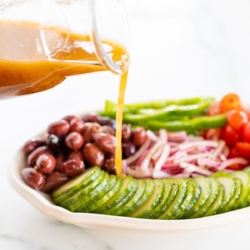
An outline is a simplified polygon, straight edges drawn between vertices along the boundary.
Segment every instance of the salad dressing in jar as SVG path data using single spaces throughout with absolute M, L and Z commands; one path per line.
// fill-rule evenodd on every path
M 20 20 L 15 18 L 6 18 L 9 8 L 12 17 L 13 13 L 12 11 L 13 7 L 18 7 L 21 12 L 20 6 L 27 10 L 32 5 L 36 10 L 40 8 L 43 10 L 48 7 L 56 13 L 58 9 L 63 18 L 59 19 L 65 20 L 65 11 L 78 4 L 80 1 L 59 1 L 55 0 L 39 1 L 7 1 L 3 9 L 0 8 L 0 32 L 1 36 L 0 43 L 0 98 L 35 93 L 49 89 L 59 84 L 68 76 L 101 71 L 108 70 L 121 76 L 119 92 L 116 123 L 117 121 L 116 139 L 117 143 L 116 154 L 116 164 L 117 174 L 122 175 L 121 133 L 122 119 L 124 96 L 126 86 L 129 56 L 126 47 L 115 41 L 101 38 L 99 33 L 102 28 L 99 24 L 97 18 L 98 11 L 102 13 L 104 10 L 96 2 L 106 5 L 106 3 L 121 4 L 119 0 L 111 0 L 99 1 L 95 0 L 85 1 L 80 2 L 91 5 L 88 11 L 91 15 L 90 32 L 75 32 L 59 22 L 43 21 L 44 16 L 48 18 L 49 12 L 45 15 L 43 11 L 43 16 L 39 15 L 39 20 Z M 72 2 L 72 6 L 67 5 Z

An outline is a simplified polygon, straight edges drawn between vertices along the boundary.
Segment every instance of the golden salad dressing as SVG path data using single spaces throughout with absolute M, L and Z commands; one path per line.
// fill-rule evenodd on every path
M 0 97 L 15 95 L 20 95 L 34 93 L 49 89 L 59 84 L 69 76 L 107 70 L 99 63 L 95 54 L 93 45 L 90 40 L 90 37 L 70 32 L 66 29 L 59 27 L 41 27 L 38 23 L 10 21 L 0 21 Z M 116 157 L 115 161 L 117 174 L 122 175 L 121 129 L 122 123 L 123 105 L 127 79 L 127 73 L 125 69 L 121 77 L 118 100 L 117 114 L 116 121 L 117 125 L 116 136 L 117 145 L 116 150 Z M 122 65 L 127 62 L 128 58 L 127 52 L 123 47 L 109 41 L 102 41 L 106 52 L 114 62 Z

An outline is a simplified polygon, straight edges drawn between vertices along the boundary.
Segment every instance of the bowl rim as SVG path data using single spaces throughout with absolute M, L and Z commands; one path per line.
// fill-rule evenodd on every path
M 23 182 L 20 172 L 25 166 L 25 156 L 22 150 L 22 146 L 18 146 L 7 168 L 7 179 L 14 190 L 25 199 L 39 211 L 43 214 L 50 217 L 66 223 L 88 228 L 109 228 L 151 231 L 166 231 L 170 232 L 193 231 L 211 228 L 216 228 L 243 221 L 250 218 L 250 207 L 245 208 L 217 215 L 202 218 L 192 219 L 170 220 L 166 220 L 144 219 L 115 216 L 87 213 L 75 213 L 67 210 L 54 204 L 50 195 L 33 189 Z M 46 134 L 46 132 L 42 132 L 33 137 L 43 138 Z

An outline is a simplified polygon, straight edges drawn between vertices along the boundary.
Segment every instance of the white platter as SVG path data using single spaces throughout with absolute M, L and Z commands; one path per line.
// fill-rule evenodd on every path
M 16 152 L 12 159 L 8 168 L 8 174 L 7 172 L 8 179 L 11 185 L 16 191 L 18 193 L 43 214 L 63 222 L 87 228 L 114 228 L 136 230 L 159 231 L 166 231 L 170 232 L 177 231 L 192 231 L 208 228 L 216 228 L 243 221 L 250 218 L 250 207 L 218 215 L 198 219 L 180 220 L 167 221 L 161 220 L 141 219 L 113 216 L 95 214 L 79 213 L 74 213 L 69 211 L 54 204 L 50 196 L 50 195 L 34 190 L 25 184 L 21 177 L 21 170 L 26 167 L 25 161 L 25 157 L 21 148 L 21 146 Z M 44 132 L 37 136 L 44 137 Z

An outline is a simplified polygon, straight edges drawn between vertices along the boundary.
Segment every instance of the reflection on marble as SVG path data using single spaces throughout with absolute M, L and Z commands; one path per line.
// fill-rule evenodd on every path
M 132 60 L 126 100 L 131 101 L 140 100 L 199 95 L 214 95 L 218 97 L 229 91 L 238 91 L 247 102 L 250 77 L 249 71 L 250 61 L 250 2 L 246 0 L 192 0 L 188 1 L 182 0 L 134 0 L 125 2 L 130 22 L 131 32 Z M 13 190 L 6 181 L 5 171 L 15 148 L 33 135 L 42 130 L 51 122 L 62 117 L 67 114 L 82 112 L 91 109 L 101 108 L 105 99 L 116 99 L 118 77 L 106 72 L 70 78 L 64 83 L 50 91 L 29 96 L 0 101 L 0 115 L 1 119 L 0 128 L 0 165 L 2 170 L 0 174 L 0 250 L 7 250 L 100 250 L 155 249 L 159 250 L 164 249 L 178 250 L 183 249 L 201 249 L 206 250 L 223 248 L 231 250 L 236 249 L 246 250 L 250 248 L 248 242 L 250 227 L 249 221 L 226 227 L 210 230 L 177 234 L 173 233 L 140 232 L 117 230 L 84 229 L 56 221 L 41 214 Z

